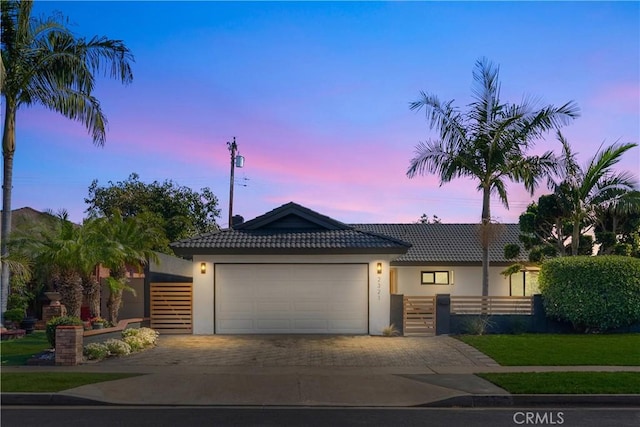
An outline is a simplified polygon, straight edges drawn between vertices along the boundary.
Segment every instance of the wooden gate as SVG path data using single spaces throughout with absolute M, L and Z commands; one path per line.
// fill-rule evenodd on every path
M 150 318 L 151 328 L 157 330 L 162 334 L 192 334 L 192 283 L 150 283 Z
M 403 301 L 403 330 L 405 336 L 428 336 L 435 335 L 436 329 L 435 296 L 404 296 Z

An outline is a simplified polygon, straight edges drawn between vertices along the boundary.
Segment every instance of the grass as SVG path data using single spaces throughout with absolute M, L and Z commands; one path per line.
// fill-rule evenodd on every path
M 24 365 L 29 358 L 51 347 L 47 340 L 46 335 L 43 331 L 36 331 L 31 334 L 26 335 L 22 338 L 2 341 L 0 345 L 0 358 L 2 366 L 7 366 Z
M 483 373 L 477 375 L 495 384 L 513 394 L 636 394 L 640 392 L 640 373 L 636 372 L 544 372 L 542 373 Z
M 468 335 L 456 337 L 491 357 L 500 364 L 506 366 L 581 366 L 585 365 L 616 366 L 640 366 L 640 334 L 586 334 L 582 335 L 558 334 L 489 335 L 475 336 Z
M 0 376 L 2 392 L 56 392 L 94 383 L 116 380 L 140 375 L 142 374 L 118 373 L 86 373 L 64 372 L 31 372 L 27 373 L 9 372 L 2 372 Z

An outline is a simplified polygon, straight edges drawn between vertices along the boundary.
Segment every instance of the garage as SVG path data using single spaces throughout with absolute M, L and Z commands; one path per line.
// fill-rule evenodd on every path
M 368 268 L 367 264 L 215 264 L 215 332 L 222 334 L 314 333 L 321 334 L 368 334 Z

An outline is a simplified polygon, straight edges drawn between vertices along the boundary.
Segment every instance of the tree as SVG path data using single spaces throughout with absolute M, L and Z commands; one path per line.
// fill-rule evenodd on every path
M 470 178 L 478 182 L 478 188 L 483 198 L 481 220 L 481 227 L 491 227 L 490 196 L 496 193 L 501 201 L 508 209 L 506 181 L 521 182 L 533 194 L 539 179 L 555 170 L 556 160 L 552 152 L 547 152 L 540 156 L 527 155 L 528 151 L 543 134 L 549 130 L 566 124 L 579 115 L 577 106 L 573 101 L 558 107 L 548 105 L 538 109 L 532 100 L 526 99 L 520 104 L 500 103 L 499 69 L 484 58 L 477 61 L 474 73 L 473 101 L 465 113 L 452 106 L 454 100 L 443 102 L 436 96 L 422 92 L 418 100 L 410 104 L 411 111 L 424 109 L 430 128 L 438 132 L 438 139 L 419 144 L 407 172 L 409 178 L 430 173 L 439 175 L 441 185 L 457 178 Z M 482 294 L 488 296 L 489 239 L 482 239 Z
M 140 268 L 145 265 L 151 259 L 158 262 L 157 256 L 152 249 L 163 237 L 162 230 L 155 227 L 151 227 L 145 222 L 136 217 L 125 218 L 118 212 L 114 212 L 112 216 L 91 219 L 85 226 L 88 231 L 90 247 L 100 248 L 99 253 L 99 262 L 110 270 L 110 276 L 107 280 L 109 285 L 110 294 L 107 305 L 111 322 L 116 323 L 118 318 L 118 314 L 122 301 L 123 291 L 132 290 L 127 284 L 127 267 Z
M 615 172 L 613 168 L 620 160 L 624 153 L 638 145 L 634 143 L 627 143 L 623 144 L 615 143 L 605 148 L 600 148 L 584 168 L 577 164 L 576 157 L 566 139 L 558 131 L 558 137 L 563 147 L 563 166 L 559 171 L 560 181 L 551 180 L 549 184 L 557 197 L 563 201 L 566 218 L 572 225 L 571 249 L 572 255 L 579 255 L 580 249 L 581 235 L 593 226 L 596 221 L 596 215 L 597 211 L 624 214 L 630 212 L 637 212 L 637 197 L 633 197 L 636 186 L 635 176 L 628 172 Z
M 155 181 L 150 184 L 146 184 L 140 181 L 138 174 L 132 173 L 127 180 L 114 183 L 109 180 L 109 186 L 99 188 L 97 180 L 94 180 L 89 188 L 89 197 L 84 200 L 89 206 L 86 212 L 91 216 L 104 216 L 109 217 L 119 211 L 124 218 L 144 215 L 148 222 L 158 225 L 164 230 L 166 238 L 164 242 L 158 242 L 158 247 L 152 248 L 159 251 L 168 252 L 168 243 L 219 229 L 214 219 L 219 216 L 220 211 L 217 207 L 218 200 L 208 187 L 202 188 L 200 193 L 169 180 L 162 182 Z
M 132 81 L 131 65 L 134 56 L 121 40 L 109 40 L 105 37 L 94 37 L 89 40 L 75 37 L 65 25 L 65 18 L 60 14 L 46 18 L 38 19 L 31 17 L 33 1 L 2 0 L 1 5 L 1 52 L 0 87 L 4 103 L 4 126 L 2 138 L 4 163 L 3 170 L 3 212 L 0 233 L 0 252 L 5 260 L 8 254 L 7 240 L 11 227 L 11 207 L 13 164 L 16 147 L 16 113 L 22 107 L 37 104 L 82 123 L 88 130 L 97 146 L 104 146 L 107 121 L 99 102 L 93 95 L 95 80 L 94 73 L 103 71 L 105 75 L 119 80 L 126 84 Z M 3 264 L 0 290 L 1 310 L 5 311 L 9 287 L 9 271 Z
M 570 235 L 570 224 L 566 223 L 565 214 L 562 206 L 563 202 L 554 194 L 540 196 L 537 203 L 530 204 L 525 212 L 519 216 L 520 239 L 524 245 L 525 249 L 529 251 L 529 260 L 532 262 L 541 262 L 544 257 L 555 256 L 559 255 L 564 256 L 566 251 L 565 247 Z
M 618 199 L 613 203 L 603 207 L 597 206 L 595 210 L 595 224 L 594 229 L 597 243 L 601 245 L 599 249 L 599 254 L 605 255 L 609 254 L 626 255 L 640 257 L 640 191 L 623 192 Z
M 83 291 L 88 278 L 93 274 L 94 267 L 99 263 L 99 246 L 92 245 L 85 228 L 70 222 L 66 211 L 61 211 L 56 215 L 53 223 L 40 224 L 33 229 L 25 232 L 12 235 L 11 247 L 13 252 L 20 254 L 26 258 L 32 260 L 32 264 L 36 267 L 34 273 L 40 282 L 46 283 L 50 289 L 61 292 L 61 300 L 68 310 L 70 315 L 79 317 L 83 298 Z
M 431 218 L 425 213 L 423 213 L 418 221 L 418 223 L 423 224 L 441 224 L 441 218 L 434 214 Z

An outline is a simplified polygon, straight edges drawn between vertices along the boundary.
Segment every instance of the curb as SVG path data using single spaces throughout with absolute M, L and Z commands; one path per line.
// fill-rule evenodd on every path
M 592 407 L 596 406 L 640 408 L 640 394 L 602 395 L 539 395 L 463 395 L 418 405 L 414 405 L 411 407 L 451 408 L 455 407 L 470 408 L 543 407 Z M 17 406 L 44 406 L 48 405 L 59 406 L 128 406 L 124 404 L 115 404 L 98 400 L 56 393 L 1 393 L 0 405 Z M 130 405 L 141 406 L 158 406 L 152 403 L 133 403 Z M 309 406 L 303 404 L 286 406 Z M 192 405 L 171 405 L 175 406 L 194 406 Z M 211 404 L 203 406 L 216 406 L 216 404 Z
M 111 405 L 110 403 L 86 398 L 67 395 L 56 393 L 1 393 L 0 398 L 0 405 L 11 405 L 15 406 L 20 405 L 39 405 L 82 406 Z
M 578 395 L 556 394 L 535 394 L 533 395 L 474 395 L 458 396 L 417 406 L 418 407 L 534 407 L 540 406 L 549 407 L 591 407 L 595 406 L 620 407 L 629 407 L 640 408 L 640 394 L 624 394 L 614 395 L 590 394 Z

